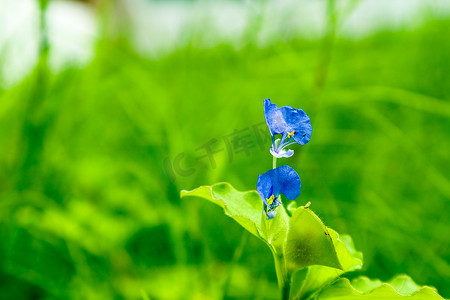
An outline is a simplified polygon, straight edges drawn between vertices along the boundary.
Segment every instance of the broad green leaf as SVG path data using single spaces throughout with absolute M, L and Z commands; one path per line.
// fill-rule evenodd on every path
M 262 202 L 259 194 L 255 191 L 240 192 L 236 190 L 228 183 L 218 183 L 211 186 L 203 186 L 191 191 L 181 191 L 181 197 L 185 197 L 190 196 L 203 198 L 212 202 L 220 206 L 224 209 L 225 214 L 232 218 L 251 233 L 261 239 L 268 244 L 278 257 L 283 254 L 283 247 L 289 223 L 289 218 L 283 206 L 279 206 L 276 216 L 272 220 L 268 220 L 262 209 Z
M 286 212 L 284 207 L 281 204 L 277 209 L 277 213 L 275 217 L 269 221 L 265 217 L 264 220 L 268 230 L 266 234 L 267 238 L 267 243 L 271 246 L 276 250 L 277 255 L 283 255 L 283 248 L 289 226 L 290 219 Z
M 405 275 L 401 275 L 396 277 L 388 283 L 383 283 L 378 280 L 372 280 L 366 277 L 360 277 L 352 281 L 352 284 L 347 278 L 339 279 L 332 284 L 324 287 L 321 292 L 316 295 L 313 299 L 318 300 L 331 300 L 335 299 L 342 300 L 355 300 L 372 299 L 395 300 L 442 300 L 443 298 L 432 288 L 427 286 L 421 287 L 414 283 L 414 281 L 409 277 Z
M 337 253 L 339 261 L 342 267 L 344 272 L 352 271 L 361 268 L 363 263 L 363 257 L 362 252 L 357 251 L 354 246 L 352 239 L 349 235 L 344 234 L 340 235 L 332 229 L 328 227 L 328 230 L 333 241 L 333 243 Z
M 355 265 L 360 264 L 360 260 L 353 258 L 346 246 L 338 237 L 336 232 L 328 230 L 318 217 L 306 207 L 300 207 L 292 210 L 292 219 L 288 216 L 284 207 L 279 205 L 276 217 L 268 221 L 262 209 L 262 201 L 256 191 L 241 192 L 237 191 L 228 183 L 220 183 L 210 186 L 203 186 L 191 191 L 181 191 L 181 197 L 191 196 L 203 198 L 222 207 L 225 213 L 254 235 L 266 242 L 273 252 L 279 276 L 284 278 L 298 270 L 318 264 L 307 271 L 311 273 L 306 277 L 317 276 L 325 279 L 317 282 L 322 283 L 332 279 L 340 274 L 335 268 L 347 270 Z M 310 292 L 317 287 L 309 281 L 305 291 Z M 326 266 L 331 268 L 322 267 L 318 266 Z
M 261 224 L 263 220 L 261 216 L 262 208 L 262 202 L 260 197 L 256 191 L 240 192 L 236 190 L 228 183 L 218 183 L 211 186 L 202 186 L 191 191 L 181 191 L 181 197 L 185 197 L 190 196 L 203 198 L 212 202 L 220 206 L 224 209 L 225 214 L 232 218 L 252 234 L 264 240 L 266 235 L 263 231 Z
M 362 268 L 362 253 L 355 250 L 351 237 L 347 235 L 343 235 L 339 236 L 338 233 L 330 228 L 328 228 L 331 237 L 340 263 L 343 268 L 342 270 L 324 266 L 311 266 L 306 269 L 300 270 L 295 273 L 292 280 L 291 295 L 291 299 L 306 299 L 325 284 L 330 282 L 342 274 L 342 273 Z
M 343 269 L 338 259 L 336 251 L 330 234 L 325 226 L 321 221 L 309 208 L 299 207 L 294 211 L 290 222 L 285 244 L 285 252 L 286 266 L 291 274 L 300 269 L 313 265 L 320 265 Z

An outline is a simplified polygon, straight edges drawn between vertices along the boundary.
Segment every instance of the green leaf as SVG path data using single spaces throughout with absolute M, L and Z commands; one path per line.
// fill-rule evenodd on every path
M 181 197 L 185 197 L 190 196 L 203 198 L 212 202 L 220 206 L 224 209 L 225 214 L 232 218 L 247 230 L 254 235 L 266 242 L 275 253 L 278 256 L 283 254 L 283 247 L 289 223 L 289 218 L 282 204 L 278 207 L 276 217 L 268 221 L 262 207 L 262 202 L 259 194 L 255 191 L 240 192 L 236 190 L 228 183 L 218 183 L 211 186 L 203 186 L 191 191 L 181 191 Z
M 378 280 L 372 280 L 366 277 L 359 277 L 351 282 L 345 278 L 337 280 L 332 284 L 324 287 L 321 292 L 316 295 L 313 299 L 318 300 L 334 300 L 332 299 L 347 300 L 374 299 L 395 300 L 399 300 L 407 298 L 409 300 L 440 300 L 444 299 L 432 288 L 427 286 L 420 287 L 409 277 L 405 275 L 401 275 L 396 277 L 386 284 Z
M 191 191 L 181 191 L 181 198 L 189 196 L 198 197 L 208 200 L 220 206 L 224 209 L 225 214 L 232 218 L 248 231 L 259 238 L 266 240 L 266 232 L 265 228 L 263 229 L 261 224 L 263 219 L 261 216 L 262 210 L 262 202 L 260 196 L 256 191 L 240 192 L 236 190 L 228 183 L 218 183 L 211 186 L 202 186 Z
M 322 268 L 315 266 L 308 270 L 310 274 L 305 274 L 305 279 L 314 276 L 325 279 L 321 283 L 331 280 L 340 274 L 335 268 L 346 270 L 362 262 L 351 255 L 344 242 L 339 239 L 336 232 L 328 230 L 318 217 L 306 207 L 292 208 L 292 219 L 288 216 L 284 207 L 280 205 L 275 216 L 272 220 L 268 220 L 262 209 L 262 201 L 256 191 L 241 192 L 237 191 L 228 183 L 219 183 L 212 186 L 203 186 L 191 191 L 181 191 L 181 197 L 193 196 L 203 198 L 222 207 L 225 213 L 236 221 L 251 233 L 264 241 L 273 252 L 280 285 L 298 270 L 314 265 L 328 266 Z M 308 286 L 303 290 L 309 293 L 318 287 L 308 280 Z M 300 284 L 297 292 L 302 293 Z
M 285 208 L 281 204 L 277 209 L 277 213 L 275 217 L 271 220 L 267 220 L 264 213 L 264 220 L 266 224 L 268 230 L 266 235 L 267 237 L 267 243 L 275 249 L 278 255 L 282 255 L 284 251 L 284 244 L 289 226 L 290 219 L 286 212 Z
M 291 294 L 291 299 L 306 299 L 310 296 L 325 284 L 329 283 L 340 275 L 345 272 L 356 270 L 362 268 L 362 253 L 355 250 L 351 237 L 347 235 L 343 235 L 339 236 L 338 233 L 330 228 L 328 228 L 331 237 L 340 263 L 343 268 L 342 270 L 324 266 L 311 266 L 306 269 L 300 270 L 294 274 L 292 281 Z
M 337 232 L 330 228 L 328 230 L 332 239 L 340 262 L 344 272 L 352 271 L 361 268 L 363 263 L 363 259 L 362 252 L 357 251 L 354 246 L 352 239 L 349 235 L 339 235 Z
M 326 227 L 322 222 L 309 208 L 299 207 L 294 211 L 290 221 L 285 246 L 285 252 L 286 266 L 291 274 L 300 269 L 313 265 L 320 265 L 343 269 L 338 259 L 336 251 L 330 234 Z

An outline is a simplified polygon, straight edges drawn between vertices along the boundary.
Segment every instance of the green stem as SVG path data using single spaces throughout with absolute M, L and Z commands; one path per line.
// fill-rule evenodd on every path
M 274 255 L 276 271 L 278 279 L 278 282 L 281 289 L 281 300 L 289 300 L 290 288 L 290 280 L 286 273 L 286 269 L 283 256 L 280 256 L 275 253 L 275 250 L 272 250 Z M 273 169 L 276 169 L 277 165 L 277 159 L 274 155 L 273 158 Z
M 276 253 L 274 249 L 272 249 L 273 254 L 275 262 L 276 273 L 278 278 L 278 283 L 281 289 L 281 300 L 289 300 L 290 288 L 290 280 L 286 273 L 286 268 L 283 255 L 280 256 Z M 273 169 L 276 169 L 277 165 L 277 159 L 274 155 L 273 158 Z
M 288 281 L 282 288 L 282 298 L 280 299 L 285 300 L 289 300 L 290 288 L 290 284 Z
M 287 273 L 284 257 L 283 255 L 278 255 L 275 250 L 276 249 L 271 248 L 274 257 L 276 273 L 278 281 L 278 284 L 280 288 L 281 292 L 281 300 L 289 300 L 290 289 L 291 281 L 289 276 Z

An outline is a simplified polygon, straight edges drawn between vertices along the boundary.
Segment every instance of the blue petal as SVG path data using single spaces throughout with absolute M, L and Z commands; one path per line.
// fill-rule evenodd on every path
M 273 194 L 277 197 L 280 193 L 285 195 L 288 199 L 292 200 L 298 197 L 300 193 L 301 187 L 301 181 L 299 176 L 295 170 L 288 166 L 284 165 L 274 169 L 270 170 L 262 176 L 269 175 L 272 182 L 272 186 Z
M 281 134 L 286 131 L 287 127 L 287 125 L 284 117 L 282 112 L 276 105 L 271 103 L 270 99 L 265 99 L 264 102 L 264 109 L 265 119 L 270 131 L 272 136 L 277 134 Z
M 312 132 L 312 128 L 309 116 L 301 109 L 295 109 L 289 106 L 285 106 L 280 108 L 280 110 L 282 113 L 284 120 L 287 125 L 287 129 L 290 133 L 293 129 L 295 131 L 294 138 L 295 141 L 300 144 L 303 145 L 309 142 L 311 137 Z
M 258 176 L 257 187 L 257 191 L 264 203 L 267 208 L 268 205 L 266 199 L 270 198 L 273 194 L 273 185 L 271 177 L 266 173 Z

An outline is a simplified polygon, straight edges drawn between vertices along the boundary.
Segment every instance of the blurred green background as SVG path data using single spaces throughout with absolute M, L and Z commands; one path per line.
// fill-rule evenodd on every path
M 444 297 L 450 297 L 449 205 L 450 191 L 449 135 L 450 129 L 450 18 L 425 10 L 414 16 L 411 26 L 393 28 L 387 25 L 363 37 L 353 38 L 340 34 L 341 24 L 365 1 L 349 1 L 344 10 L 333 1 L 322 1 L 324 29 L 313 38 L 299 36 L 281 37 L 261 46 L 257 37 L 263 23 L 260 13 L 250 14 L 238 48 L 225 40 L 202 48 L 195 42 L 213 35 L 207 21 L 197 30 L 185 29 L 182 38 L 185 43 L 157 56 L 144 56 L 131 41 L 129 21 L 134 15 L 123 16 L 118 1 L 84 4 L 94 12 L 100 28 L 92 58 L 84 65 L 68 66 L 56 71 L 49 67 L 52 55 L 52 43 L 46 44 L 46 21 L 41 22 L 42 39 L 38 59 L 24 78 L 0 88 L 0 299 L 278 299 L 278 290 L 271 254 L 267 247 L 224 215 L 220 208 L 199 199 L 179 199 L 179 191 L 225 180 L 240 190 L 255 189 L 257 176 L 271 168 L 270 143 L 264 121 L 262 100 L 269 97 L 276 104 L 302 108 L 311 116 L 313 131 L 311 142 L 305 146 L 295 146 L 296 156 L 278 163 L 294 166 L 302 179 L 302 192 L 297 201 L 300 206 L 311 200 L 311 207 L 329 227 L 352 236 L 357 249 L 364 253 L 364 270 L 350 276 L 363 274 L 386 281 L 398 273 L 408 273 L 418 284 L 435 286 Z M 5 43 L 0 53 L 0 66 L 8 63 Z M 363 27 L 374 20 L 361 18 L 358 22 Z M 9 73 L 4 71 L 2 80 L 7 83 Z M 301 3 L 289 2 L 291 6 L 301 8 Z

